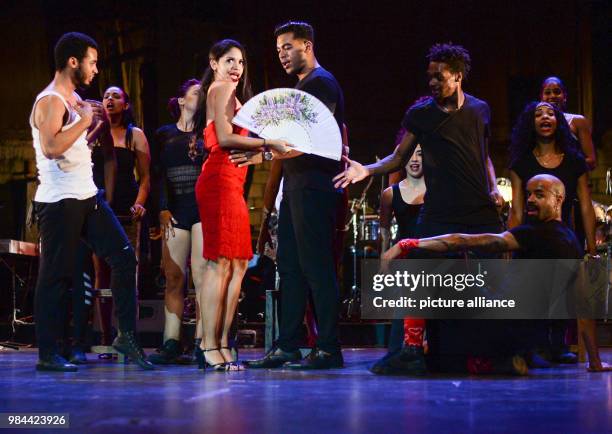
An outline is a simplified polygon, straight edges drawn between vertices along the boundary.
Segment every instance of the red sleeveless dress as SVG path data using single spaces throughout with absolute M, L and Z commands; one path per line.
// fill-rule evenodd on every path
M 252 248 L 248 209 L 244 197 L 244 183 L 247 172 L 247 167 L 238 168 L 229 161 L 229 151 L 220 147 L 217 139 L 215 125 L 213 121 L 204 129 L 205 146 L 209 153 L 208 157 L 197 180 L 195 193 L 201 221 L 203 234 L 203 258 L 216 261 L 220 256 L 230 259 L 251 259 L 253 255 Z M 244 136 L 248 134 L 247 130 L 234 126 L 234 133 Z

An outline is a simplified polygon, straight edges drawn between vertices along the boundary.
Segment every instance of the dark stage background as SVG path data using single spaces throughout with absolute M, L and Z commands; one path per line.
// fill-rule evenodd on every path
M 271 87 L 293 86 L 295 80 L 286 76 L 277 59 L 272 28 L 287 19 L 305 20 L 314 25 L 316 33 L 315 51 L 321 64 L 335 74 L 344 89 L 352 157 L 366 163 L 390 153 L 402 115 L 414 99 L 427 93 L 425 54 L 432 43 L 450 41 L 464 45 L 472 55 L 472 71 L 464 87 L 467 92 L 487 101 L 492 108 L 492 156 L 499 176 L 506 174 L 506 148 L 513 122 L 523 106 L 537 97 L 540 81 L 549 74 L 563 78 L 569 89 L 569 112 L 584 114 L 594 122 L 594 140 L 599 152 L 599 168 L 593 174 L 595 198 L 603 202 L 605 169 L 612 164 L 612 126 L 610 35 L 611 2 L 575 0 L 526 2 L 508 1 L 369 2 L 349 1 L 186 1 L 24 1 L 3 1 L 0 13 L 0 86 L 2 98 L 0 112 L 0 238 L 29 238 L 22 221 L 26 203 L 34 190 L 35 163 L 27 121 L 35 95 L 51 80 L 53 73 L 52 47 L 62 33 L 75 30 L 90 34 L 100 43 L 101 73 L 85 96 L 99 98 L 102 90 L 111 83 L 126 87 L 132 97 L 139 121 L 149 137 L 161 125 L 171 121 L 165 103 L 184 79 L 200 76 L 206 64 L 208 48 L 218 39 L 232 37 L 246 44 L 250 71 L 256 93 Z M 266 172 L 255 175 L 250 204 L 257 208 Z M 381 184 L 378 179 L 368 195 L 371 203 L 376 204 Z M 359 195 L 363 186 L 351 186 L 351 196 Z

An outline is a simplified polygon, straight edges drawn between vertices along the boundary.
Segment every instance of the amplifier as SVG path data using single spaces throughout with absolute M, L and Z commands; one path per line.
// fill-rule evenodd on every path
M 165 315 L 164 314 L 164 300 L 139 300 L 138 304 L 139 306 L 138 312 L 137 331 L 139 332 L 163 332 L 164 328 Z M 98 316 L 98 309 L 94 309 L 94 315 L 93 328 L 95 332 L 100 332 L 99 323 L 100 325 L 100 320 Z M 109 290 L 103 290 L 99 302 L 102 303 L 108 302 L 111 295 Z M 112 323 L 113 327 L 117 328 L 117 322 L 115 317 L 113 314 Z

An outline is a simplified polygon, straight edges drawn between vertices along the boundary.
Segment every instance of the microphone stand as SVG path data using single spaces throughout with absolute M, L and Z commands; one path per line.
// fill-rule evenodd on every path
M 373 177 L 370 177 L 370 180 L 362 192 L 360 198 L 352 203 L 350 210 L 350 218 L 345 226 L 345 230 L 352 228 L 353 241 L 351 246 L 349 248 L 352 258 L 352 279 L 351 294 L 349 298 L 343 301 L 346 305 L 346 315 L 347 319 L 351 319 L 360 303 L 360 289 L 357 284 L 358 264 L 358 241 L 359 225 L 357 216 L 360 210 L 365 215 L 366 209 L 365 205 L 366 201 L 366 195 L 373 182 Z M 363 227 L 361 231 L 363 233 Z

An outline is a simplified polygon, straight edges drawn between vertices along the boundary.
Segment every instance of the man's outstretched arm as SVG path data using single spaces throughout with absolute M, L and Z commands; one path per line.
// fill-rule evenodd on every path
M 407 162 L 411 157 L 417 145 L 417 140 L 415 135 L 407 131 L 393 153 L 385 157 L 379 161 L 365 166 L 356 161 L 348 159 L 348 157 L 343 157 L 343 160 L 348 164 L 346 169 L 334 178 L 336 188 L 340 187 L 344 188 L 350 184 L 358 182 L 372 175 L 384 174 L 392 172 L 404 167 Z
M 387 260 L 397 258 L 413 250 L 422 250 L 441 253 L 458 252 L 469 250 L 474 250 L 491 253 L 499 253 L 516 250 L 520 248 L 519 244 L 515 238 L 509 231 L 498 234 L 451 234 L 428 238 L 418 239 L 408 239 L 402 240 L 395 245 L 384 254 L 382 259 Z

